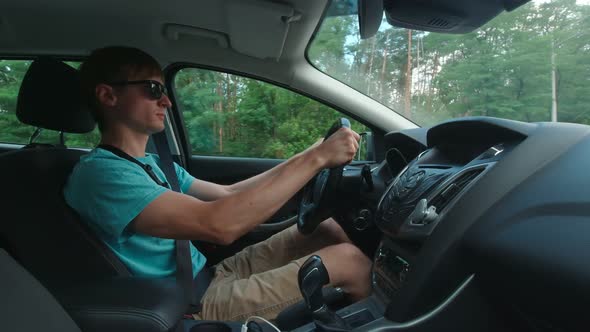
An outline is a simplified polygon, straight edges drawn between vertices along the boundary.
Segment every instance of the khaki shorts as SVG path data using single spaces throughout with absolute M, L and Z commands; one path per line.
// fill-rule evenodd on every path
M 255 315 L 269 319 L 273 319 L 284 309 L 302 299 L 297 280 L 298 271 L 301 266 L 310 255 L 328 244 L 308 241 L 301 241 L 297 244 L 297 226 L 292 226 L 255 245 L 250 246 L 233 256 L 226 258 L 215 267 L 215 274 L 211 283 L 202 299 L 202 310 L 194 319 L 238 321 L 244 321 L 249 317 Z

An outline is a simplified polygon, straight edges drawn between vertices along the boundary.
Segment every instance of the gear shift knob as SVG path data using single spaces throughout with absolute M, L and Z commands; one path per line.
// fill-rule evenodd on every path
M 311 312 L 314 312 L 320 309 L 325 305 L 324 303 L 322 291 L 323 286 L 329 284 L 329 275 L 320 257 L 316 255 L 313 255 L 305 261 L 299 270 L 298 275 L 298 281 L 299 287 L 306 304 Z
M 301 292 L 308 308 L 311 312 L 314 323 L 318 332 L 343 332 L 352 330 L 349 325 L 339 316 L 328 308 L 324 301 L 322 288 L 329 283 L 329 275 L 320 257 L 314 254 L 304 262 L 298 273 L 298 281 Z

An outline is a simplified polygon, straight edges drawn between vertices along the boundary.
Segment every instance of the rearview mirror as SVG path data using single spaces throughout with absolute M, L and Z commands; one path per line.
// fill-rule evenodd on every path
M 377 32 L 381 24 L 383 16 L 383 0 L 358 0 L 358 11 L 359 31 L 361 39 L 367 39 L 373 37 Z
M 383 17 L 383 0 L 338 0 L 330 5 L 326 16 L 344 16 L 358 14 L 359 27 L 360 37 L 363 39 L 367 39 L 373 37 L 377 32 L 381 24 Z
M 469 1 L 443 0 L 383 0 L 383 7 L 388 23 L 394 26 L 410 29 L 426 31 L 449 33 L 468 33 L 480 27 L 505 10 L 512 11 L 530 0 L 491 0 Z

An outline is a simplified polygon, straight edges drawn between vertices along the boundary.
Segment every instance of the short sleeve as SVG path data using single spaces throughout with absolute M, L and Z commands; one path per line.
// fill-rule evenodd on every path
M 195 179 L 195 178 L 182 167 L 176 163 L 174 163 L 175 169 L 178 179 L 179 183 L 182 193 L 187 193 Z
M 77 164 L 64 189 L 64 195 L 67 203 L 91 224 L 89 225 L 104 237 L 116 242 L 125 241 L 130 235 L 126 228 L 132 220 L 149 204 L 167 190 L 154 182 L 141 167 L 125 160 L 95 160 L 91 162 Z

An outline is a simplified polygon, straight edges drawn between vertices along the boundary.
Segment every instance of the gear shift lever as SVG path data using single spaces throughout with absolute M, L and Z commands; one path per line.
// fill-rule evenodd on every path
M 315 254 L 304 262 L 298 273 L 298 279 L 299 287 L 308 308 L 312 313 L 322 308 L 325 304 L 323 299 L 322 290 L 323 286 L 329 284 L 329 275 L 320 257 Z
M 298 273 L 298 281 L 301 293 L 309 310 L 311 311 L 314 322 L 319 330 L 326 332 L 333 332 L 346 331 L 350 329 L 344 320 L 328 308 L 323 299 L 322 288 L 329 283 L 329 275 L 320 257 L 314 254 L 304 262 Z

